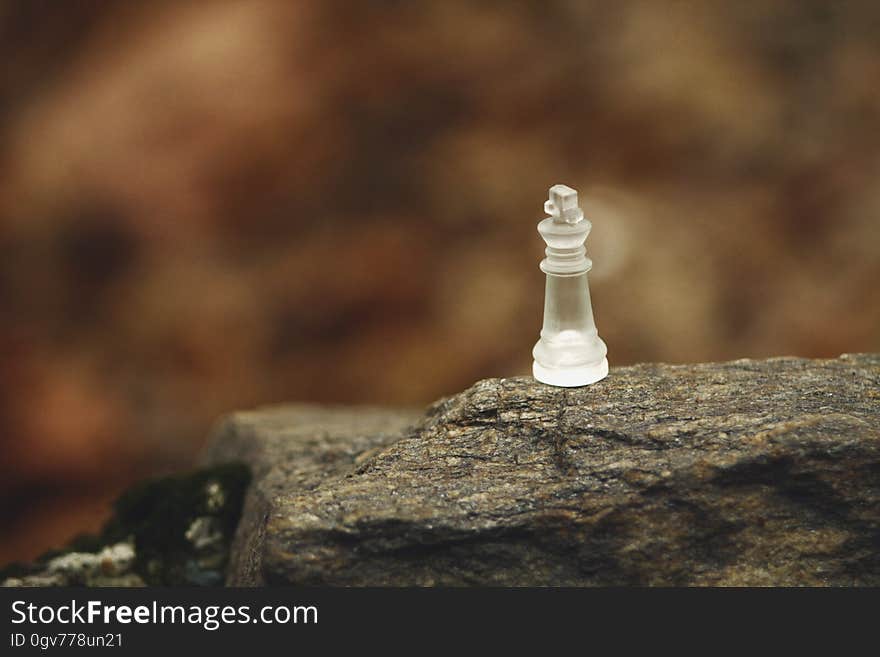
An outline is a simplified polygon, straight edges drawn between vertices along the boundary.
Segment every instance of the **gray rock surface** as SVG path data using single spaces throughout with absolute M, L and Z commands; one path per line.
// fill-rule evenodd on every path
M 561 389 L 540 385 L 530 378 L 490 379 L 431 406 L 424 414 L 403 410 L 286 406 L 234 414 L 217 427 L 204 457 L 207 464 L 243 459 L 255 473 L 234 544 L 228 578 L 229 584 L 434 585 L 880 585 L 880 355 L 847 355 L 831 360 L 778 359 L 695 365 L 643 365 L 614 369 L 607 379 L 587 388 Z

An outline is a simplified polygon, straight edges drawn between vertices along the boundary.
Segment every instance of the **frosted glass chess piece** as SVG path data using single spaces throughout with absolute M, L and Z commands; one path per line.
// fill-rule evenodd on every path
M 533 350 L 533 375 L 538 381 L 555 386 L 572 387 L 588 385 L 603 379 L 608 374 L 607 347 L 598 335 L 594 320 L 588 283 L 588 273 L 592 266 L 591 260 L 587 258 L 584 243 L 591 228 L 591 222 L 585 218 L 578 204 L 577 192 L 568 186 L 557 184 L 549 189 L 549 199 L 543 207 L 548 216 L 538 224 L 538 232 L 547 244 L 546 257 L 539 266 L 546 275 L 544 317 L 540 338 Z

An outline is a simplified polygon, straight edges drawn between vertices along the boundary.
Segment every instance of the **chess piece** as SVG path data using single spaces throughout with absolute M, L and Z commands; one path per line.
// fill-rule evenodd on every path
M 587 258 L 584 243 L 591 228 L 591 222 L 585 218 L 578 204 L 577 191 L 564 185 L 558 184 L 549 189 L 549 199 L 543 207 L 548 216 L 538 224 L 538 232 L 547 244 L 546 257 L 539 266 L 546 275 L 544 317 L 540 338 L 533 350 L 533 376 L 540 382 L 555 386 L 570 387 L 589 385 L 602 379 L 608 374 L 607 347 L 598 335 L 594 320 L 588 283 L 588 273 L 592 266 L 591 260 Z

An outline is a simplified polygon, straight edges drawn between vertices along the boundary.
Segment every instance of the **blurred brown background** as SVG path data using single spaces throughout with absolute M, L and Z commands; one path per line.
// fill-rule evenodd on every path
M 798 0 L 740 2 L 580 1 L 489 2 L 199 1 L 0 3 L 0 313 L 0 562 L 30 557 L 102 522 L 112 496 L 136 478 L 190 466 L 214 419 L 232 409 L 286 400 L 417 405 L 464 388 L 478 378 L 527 372 L 541 320 L 543 277 L 537 267 L 543 246 L 535 231 L 548 185 L 561 181 L 578 188 L 595 229 L 590 239 L 594 309 L 614 366 L 641 361 L 687 362 L 789 354 L 814 357 L 880 348 L 880 4 Z

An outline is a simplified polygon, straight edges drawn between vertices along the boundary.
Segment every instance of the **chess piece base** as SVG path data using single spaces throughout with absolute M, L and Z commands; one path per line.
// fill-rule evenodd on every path
M 540 382 L 550 385 L 562 387 L 577 387 L 589 385 L 599 381 L 608 375 L 609 369 L 607 358 L 603 358 L 601 362 L 588 366 L 572 368 L 549 368 L 541 365 L 537 361 L 533 361 L 533 377 Z

